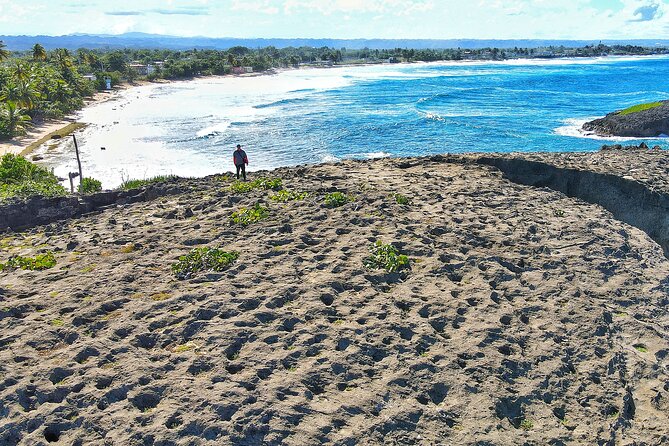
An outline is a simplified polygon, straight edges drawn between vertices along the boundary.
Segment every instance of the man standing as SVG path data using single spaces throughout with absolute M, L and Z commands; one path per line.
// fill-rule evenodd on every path
M 242 150 L 242 145 L 238 144 L 236 149 L 233 154 L 233 161 L 236 168 L 236 176 L 239 181 L 240 175 L 240 169 L 243 176 L 244 181 L 246 181 L 246 177 L 245 166 L 249 163 L 248 158 L 244 150 Z

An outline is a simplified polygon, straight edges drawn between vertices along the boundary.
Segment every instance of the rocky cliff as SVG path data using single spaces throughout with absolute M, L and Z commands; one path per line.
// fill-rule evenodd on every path
M 663 135 L 669 135 L 669 101 L 662 101 L 661 105 L 639 111 L 617 111 L 609 114 L 602 118 L 594 120 L 584 124 L 583 130 L 587 132 L 592 132 L 598 135 L 603 136 L 638 137 L 657 137 Z

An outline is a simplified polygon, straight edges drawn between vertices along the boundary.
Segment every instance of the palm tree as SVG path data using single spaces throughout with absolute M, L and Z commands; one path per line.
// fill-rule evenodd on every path
M 7 101 L 0 109 L 0 119 L 6 122 L 10 135 L 20 135 L 25 134 L 27 126 L 31 120 L 30 116 L 27 115 L 25 110 L 17 106 L 17 104 L 13 101 Z
M 11 53 L 10 51 L 6 49 L 6 45 L 1 41 L 0 42 L 0 62 L 1 62 L 10 58 Z
M 33 46 L 32 51 L 32 56 L 34 61 L 45 61 L 47 57 L 47 55 L 46 51 L 44 47 L 38 43 L 37 43 Z

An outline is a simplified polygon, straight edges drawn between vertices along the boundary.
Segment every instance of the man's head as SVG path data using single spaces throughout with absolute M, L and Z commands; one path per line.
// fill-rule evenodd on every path
M 242 147 L 239 143 L 237 146 L 237 150 L 241 150 Z

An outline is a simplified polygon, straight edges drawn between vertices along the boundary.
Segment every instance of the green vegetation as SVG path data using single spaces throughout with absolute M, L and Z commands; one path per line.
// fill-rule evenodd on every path
M 648 351 L 648 349 L 646 345 L 642 344 L 635 344 L 633 347 L 638 351 L 642 353 L 647 353 Z
M 324 200 L 327 206 L 332 207 L 339 207 L 353 200 L 352 198 L 345 194 L 341 192 L 333 192 L 325 195 Z
M 401 194 L 397 193 L 393 195 L 395 199 L 396 202 L 401 205 L 409 205 L 411 204 L 411 200 L 407 197 Z
M 59 327 L 64 325 L 64 321 L 61 319 L 55 319 L 51 321 L 51 325 L 55 327 Z
M 224 50 L 203 49 L 181 50 L 157 49 L 79 49 L 75 51 L 59 48 L 49 52 L 37 42 L 30 51 L 9 52 L 0 41 L 0 139 L 13 137 L 22 133 L 30 123 L 63 116 L 81 107 L 84 98 L 106 87 L 105 79 L 109 78 L 113 86 L 143 78 L 147 80 L 189 78 L 195 76 L 222 75 L 250 69 L 256 73 L 275 68 L 297 67 L 303 65 L 367 64 L 372 63 L 460 60 L 500 60 L 525 58 L 592 57 L 608 55 L 642 55 L 667 53 L 668 49 L 658 47 L 648 48 L 630 45 L 589 45 L 581 48 L 551 47 L 536 48 L 424 49 L 397 48 L 393 49 L 355 49 L 319 47 L 279 48 L 272 46 L 257 49 L 237 46 Z M 139 72 L 148 72 L 151 65 L 151 74 L 145 75 Z
M 187 352 L 193 350 L 198 350 L 199 346 L 195 343 L 191 341 L 189 341 L 184 344 L 178 345 L 172 348 L 172 352 L 177 353 L 182 353 Z
M 7 139 L 24 134 L 28 126 L 33 122 L 54 118 L 60 118 L 83 106 L 83 98 L 92 95 L 96 85 L 82 77 L 81 65 L 77 57 L 65 49 L 58 49 L 48 53 L 40 45 L 36 45 L 30 54 L 12 54 L 4 64 L 0 65 L 0 139 Z
M 102 183 L 98 180 L 88 177 L 84 177 L 79 188 L 79 192 L 85 194 L 98 192 L 102 190 Z
M 50 171 L 42 167 L 36 165 L 28 161 L 23 157 L 11 154 L 6 154 L 0 160 L 0 201 L 16 197 L 24 197 L 33 195 L 56 196 L 66 195 L 66 191 L 59 183 L 57 177 Z
M 282 189 L 282 179 L 278 178 L 260 178 L 250 182 L 241 181 L 237 180 L 230 185 L 229 190 L 236 193 L 243 193 L 258 189 L 259 190 L 278 190 Z
M 527 431 L 531 430 L 533 427 L 534 426 L 532 421 L 528 419 L 524 419 L 520 422 L 520 426 L 519 427 L 524 430 Z
M 235 223 L 243 226 L 247 226 L 251 224 L 262 220 L 268 218 L 269 214 L 269 209 L 260 205 L 258 202 L 254 207 L 250 208 L 241 208 L 237 211 L 231 215 L 230 220 Z
M 49 269 L 56 265 L 56 260 L 54 254 L 50 252 L 46 253 L 40 254 L 34 257 L 25 257 L 18 255 L 10 257 L 6 263 L 0 263 L 0 271 L 8 269 L 15 269 L 20 268 L 24 270 L 37 270 L 37 271 Z
M 623 116 L 659 107 L 663 105 L 663 102 L 652 102 L 650 103 L 640 104 L 628 108 L 619 112 L 619 115 Z
M 404 268 L 409 266 L 409 258 L 405 255 L 400 253 L 397 248 L 390 244 L 384 244 L 379 240 L 371 246 L 369 250 L 371 255 L 362 261 L 366 267 L 372 269 L 384 269 L 390 273 L 396 272 Z
M 120 190 L 127 190 L 139 188 L 158 183 L 166 182 L 178 178 L 177 176 L 173 175 L 164 175 L 160 176 L 151 177 L 146 179 L 130 179 L 123 182 L 119 187 Z
M 219 272 L 224 270 L 236 261 L 239 256 L 238 252 L 227 252 L 217 248 L 202 247 L 193 249 L 189 254 L 180 257 L 178 261 L 172 265 L 172 271 L 179 280 L 188 279 L 198 272 L 203 271 L 214 271 Z M 164 300 L 162 299 L 153 299 L 156 300 Z
M 269 197 L 271 200 L 279 202 L 298 201 L 304 200 L 309 196 L 308 192 L 300 192 L 290 191 L 285 189 L 277 192 Z

